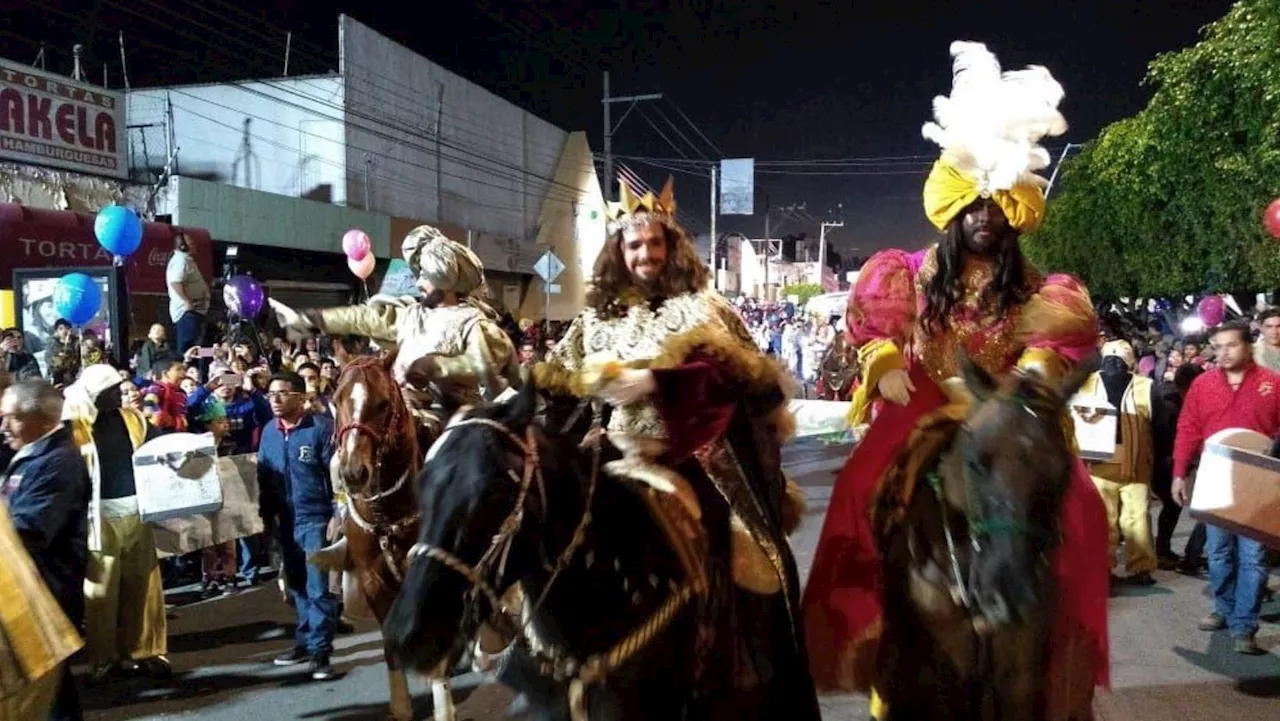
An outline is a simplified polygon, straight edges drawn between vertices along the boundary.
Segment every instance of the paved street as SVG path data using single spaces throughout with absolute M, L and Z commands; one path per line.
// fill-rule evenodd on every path
M 361 624 L 353 635 L 338 638 L 334 664 L 345 676 L 328 683 L 311 683 L 301 670 L 273 668 L 269 659 L 291 643 L 290 613 L 272 584 L 230 597 L 182 606 L 170 624 L 170 646 L 178 677 L 165 685 L 131 682 L 83 692 L 89 721 L 189 718 L 232 721 L 260 718 L 329 721 L 362 721 L 385 718 L 386 685 L 377 632 L 372 624 Z M 1235 655 L 1225 634 L 1203 634 L 1194 626 L 1207 607 L 1204 581 L 1162 572 L 1155 588 L 1126 590 L 1110 604 L 1114 691 L 1098 698 L 1099 721 L 1240 721 L 1280 717 L 1280 602 L 1268 605 L 1259 642 L 1272 653 L 1257 659 Z M 788 449 L 787 466 L 810 497 L 809 515 L 793 540 L 803 573 L 809 565 L 841 450 L 811 446 Z M 511 695 L 496 685 L 479 685 L 479 677 L 458 679 L 459 719 L 500 719 Z M 825 721 L 864 721 L 867 717 L 864 697 L 845 696 L 824 699 Z M 423 684 L 412 682 L 421 718 L 430 718 L 430 695 Z

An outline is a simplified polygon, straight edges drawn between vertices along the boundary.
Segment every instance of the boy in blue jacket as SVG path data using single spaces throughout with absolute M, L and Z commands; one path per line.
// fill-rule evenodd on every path
M 267 533 L 275 533 L 283 550 L 285 579 L 294 600 L 297 617 L 296 647 L 275 658 L 275 665 L 290 666 L 310 661 L 313 680 L 326 680 L 333 677 L 330 659 L 339 613 L 339 601 L 329 590 L 328 573 L 306 563 L 306 556 L 325 547 L 336 536 L 338 528 L 328 467 L 334 451 L 334 428 L 331 419 L 306 412 L 306 382 L 295 373 L 283 372 L 272 375 L 266 395 L 275 419 L 263 428 L 258 453 L 259 506 Z

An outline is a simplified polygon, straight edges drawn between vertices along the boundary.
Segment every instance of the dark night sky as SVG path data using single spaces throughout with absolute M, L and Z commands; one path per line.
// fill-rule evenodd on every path
M 861 253 L 883 246 L 919 247 L 932 235 L 918 204 L 921 181 L 937 149 L 919 136 L 933 96 L 950 91 L 949 43 L 956 38 L 986 42 L 1008 68 L 1043 63 L 1067 89 L 1063 111 L 1073 126 L 1066 137 L 1048 143 L 1055 156 L 1064 143 L 1088 141 L 1107 123 L 1141 110 L 1150 92 L 1140 82 L 1152 57 L 1194 43 L 1200 27 L 1226 13 L 1228 0 L 993 0 L 967 3 L 912 0 L 859 0 L 837 10 L 811 2 L 645 2 L 617 3 L 436 0 L 430 3 L 275 0 L 246 11 L 230 0 L 0 0 L 0 55 L 30 63 L 40 39 L 49 45 L 51 69 L 67 70 L 71 42 L 86 43 L 93 68 L 107 61 L 118 79 L 117 30 L 124 28 L 130 48 L 130 75 L 134 86 L 279 74 L 285 29 L 296 33 L 291 74 L 336 70 L 336 14 L 343 12 L 566 129 L 587 129 L 597 151 L 601 144 L 601 70 L 611 69 L 614 96 L 661 92 L 675 101 L 654 103 L 647 115 L 665 129 L 660 113 L 677 123 L 706 157 L 718 157 L 677 115 L 678 106 L 727 157 L 754 157 L 761 161 L 854 158 L 880 159 L 860 164 L 775 166 L 758 174 L 755 217 L 721 217 L 720 228 L 762 233 L 765 198 L 775 207 L 803 202 L 816 218 L 842 203 L 847 225 L 830 236 L 840 250 Z M 634 113 L 614 137 L 616 154 L 668 158 L 679 155 Z M 694 230 L 707 224 L 708 182 L 682 173 L 676 175 L 677 197 Z M 669 172 L 637 162 L 629 164 L 648 182 L 659 186 Z M 247 53 L 227 35 L 252 38 L 259 52 Z M 783 231 L 816 231 L 797 221 Z

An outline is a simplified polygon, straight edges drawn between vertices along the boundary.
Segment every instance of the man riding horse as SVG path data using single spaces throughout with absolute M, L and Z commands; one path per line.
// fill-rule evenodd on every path
M 366 336 L 384 348 L 396 347 L 395 375 L 423 429 L 435 436 L 458 407 L 492 400 L 519 380 L 514 344 L 498 324 L 496 313 L 477 295 L 485 286 L 483 263 L 469 248 L 452 240 L 430 225 L 421 225 L 406 235 L 401 248 L 403 257 L 416 277 L 422 298 L 377 299 L 375 303 L 354 306 L 296 311 L 274 300 L 270 302 L 285 330 L 292 333 Z
M 695 700 L 734 718 L 820 718 L 798 618 L 798 576 L 787 536 L 802 514 L 795 487 L 789 488 L 781 468 L 779 448 L 790 428 L 787 372 L 760 353 L 740 316 L 717 292 L 707 287 L 709 273 L 683 229 L 677 224 L 670 180 L 660 195 L 635 196 L 623 180 L 620 203 L 611 204 L 609 235 L 595 265 L 586 307 L 535 374 L 540 389 L 558 397 L 604 398 L 612 408 L 605 423 L 606 449 L 616 458 L 604 466 L 607 472 L 670 492 L 692 508 L 710 542 L 709 557 L 690 562 L 689 574 L 707 578 L 707 590 L 699 600 L 704 672 L 704 686 L 716 689 L 708 698 Z
M 425 453 L 453 413 L 464 406 L 493 400 L 508 388 L 519 384 L 519 369 L 513 343 L 497 323 L 498 316 L 478 295 L 485 286 L 483 263 L 469 248 L 452 240 L 430 225 L 421 225 L 406 235 L 401 247 L 402 256 L 417 279 L 422 298 L 380 298 L 366 305 L 296 311 L 274 300 L 269 302 L 288 333 L 367 336 L 384 348 L 397 348 L 393 371 L 419 427 L 420 449 Z M 316 557 L 327 565 L 345 558 L 345 539 Z
M 1065 275 L 1042 276 L 1022 255 L 1018 238 L 1038 226 L 1045 210 L 1044 180 L 1032 172 L 1050 162 L 1039 139 L 1065 132 L 1066 125 L 1057 109 L 1063 90 L 1042 66 L 1003 74 L 994 55 L 977 43 L 954 43 L 954 87 L 951 96 L 935 99 L 937 122 L 925 125 L 924 134 L 944 149 L 924 185 L 924 207 L 929 218 L 944 235 L 938 243 L 918 255 L 890 249 L 868 259 L 852 290 L 846 316 L 848 338 L 860 347 L 861 383 L 853 397 L 853 422 L 862 423 L 873 403 L 881 406 L 866 435 L 836 480 L 805 594 L 804 615 L 811 663 L 821 689 L 872 691 L 874 713 L 880 714 L 877 654 L 883 619 L 883 576 L 869 517 L 896 461 L 916 455 L 925 424 L 943 414 L 964 420 L 968 400 L 957 357 L 967 354 L 984 372 L 999 375 L 1015 369 L 1035 371 L 1053 383 L 1096 350 L 1097 322 L 1088 293 L 1078 281 Z M 1041 519 L 1045 529 L 1062 533 L 1052 561 L 1059 590 L 1051 632 L 1048 678 L 1051 721 L 1089 719 L 1093 687 L 1108 683 L 1106 522 L 1101 499 L 1077 458 L 1059 517 Z

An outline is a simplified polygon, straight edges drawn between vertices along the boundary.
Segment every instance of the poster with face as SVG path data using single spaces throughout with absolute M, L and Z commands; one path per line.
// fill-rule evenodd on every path
M 47 269 L 15 272 L 14 286 L 16 303 L 20 307 L 19 324 L 24 333 L 25 350 L 33 354 L 39 364 L 43 376 L 48 377 L 47 351 L 50 341 L 55 335 L 54 325 L 60 319 L 53 303 L 54 289 L 60 277 L 70 269 Z M 97 334 L 100 346 L 105 349 L 112 341 L 112 323 L 110 284 L 109 276 L 101 269 L 91 269 L 97 272 L 80 271 L 92 277 L 102 291 L 103 302 L 98 313 L 89 323 L 72 331 L 79 338 L 83 338 L 85 330 L 90 330 Z

